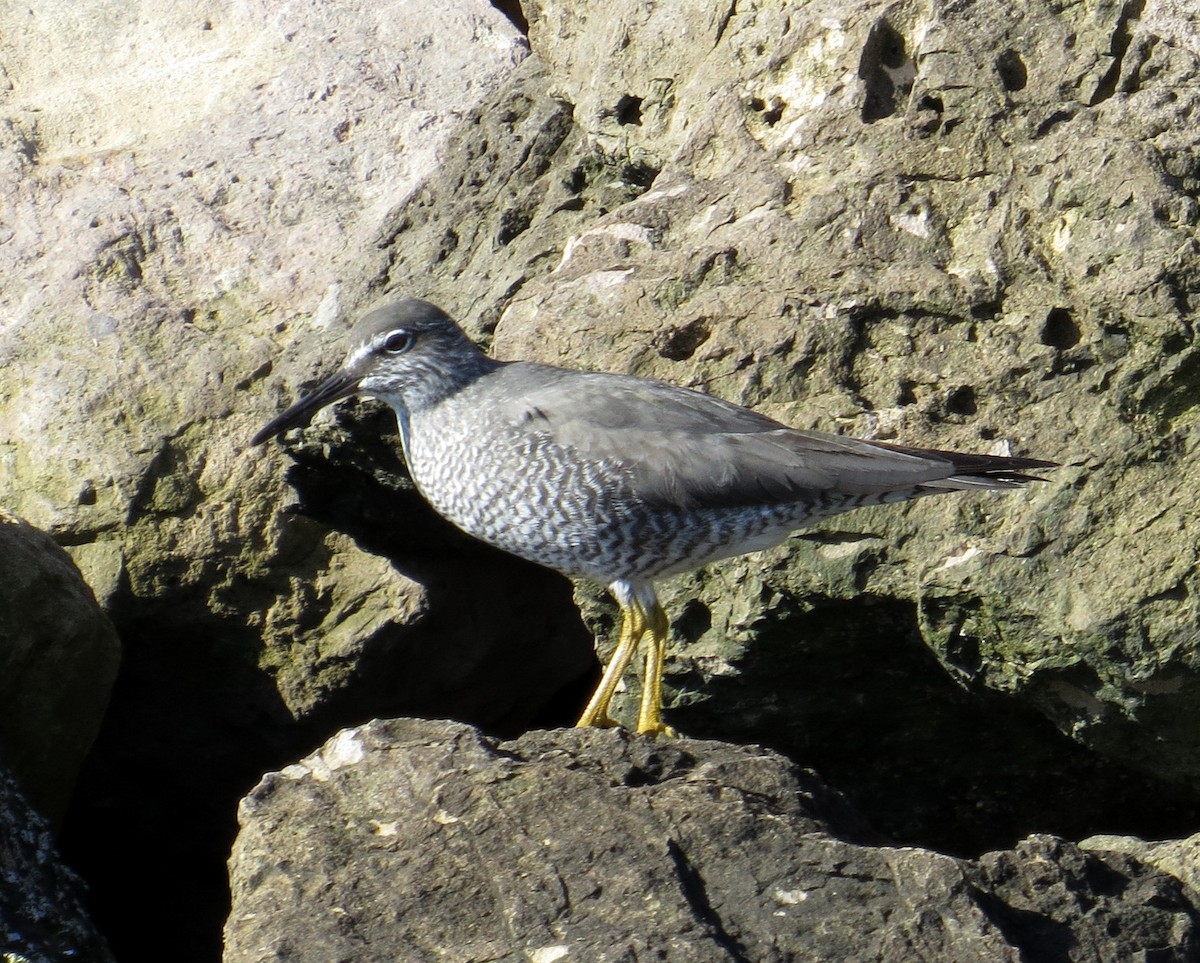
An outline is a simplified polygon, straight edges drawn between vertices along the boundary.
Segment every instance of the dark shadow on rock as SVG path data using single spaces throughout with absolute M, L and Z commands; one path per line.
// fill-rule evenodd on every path
M 370 639 L 350 679 L 298 722 L 283 702 L 272 676 L 258 664 L 262 640 L 237 619 L 222 619 L 210 610 L 206 586 L 187 586 L 170 596 L 148 599 L 125 594 L 110 611 L 126 649 L 108 715 L 86 764 L 61 838 L 66 859 L 89 882 L 92 913 L 122 963 L 161 960 L 164 946 L 180 963 L 215 963 L 221 956 L 221 928 L 229 906 L 226 861 L 235 833 L 238 802 L 267 771 L 277 770 L 313 751 L 340 728 L 387 716 L 450 717 L 500 736 L 573 723 L 600 674 L 591 638 L 578 616 L 567 579 L 479 544 L 440 519 L 411 488 L 390 440 L 363 429 L 362 443 L 333 448 L 328 458 L 299 452 L 289 477 L 299 496 L 297 511 L 353 536 L 365 549 L 394 559 L 398 570 L 427 588 L 428 612 L 419 631 L 395 622 Z M 480 684 L 464 689 L 438 684 L 467 656 L 481 660 Z M 452 641 L 474 631 L 480 637 L 467 654 Z
M 84 767 L 60 837 L 64 858 L 88 881 L 90 911 L 122 963 L 162 959 L 164 946 L 172 959 L 210 963 L 221 958 L 220 929 L 229 906 L 225 859 L 236 829 L 236 804 L 266 769 L 280 768 L 311 743 L 312 735 L 298 731 L 271 681 L 254 663 L 257 641 L 242 627 L 212 616 L 194 590 L 176 599 L 126 600 L 111 614 L 124 643 L 124 656 L 105 722 Z
M 964 688 L 952 679 L 920 639 L 911 603 L 862 598 L 778 618 L 757 637 L 735 677 L 682 680 L 684 688 L 697 688 L 703 699 L 667 712 L 669 721 L 690 736 L 763 744 L 816 771 L 846 795 L 872 826 L 899 842 L 967 857 L 1010 846 L 1033 831 L 1077 839 L 1100 833 L 1129 834 L 1151 839 L 1189 835 L 1200 821 L 1200 799 L 1194 793 L 1098 755 L 1070 740 L 1034 709 L 992 692 Z

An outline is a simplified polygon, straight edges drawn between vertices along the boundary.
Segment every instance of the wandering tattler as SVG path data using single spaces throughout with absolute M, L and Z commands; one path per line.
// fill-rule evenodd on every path
M 668 620 L 654 589 L 655 580 L 780 543 L 799 526 L 854 508 L 951 491 L 1014 488 L 1037 478 L 1023 472 L 1055 466 L 1042 460 L 913 448 L 789 428 L 758 413 L 692 390 L 649 379 L 489 358 L 442 309 L 414 298 L 375 309 L 357 322 L 343 368 L 265 426 L 252 440 L 255 445 L 308 420 L 318 409 L 356 393 L 376 397 L 395 409 L 408 468 L 419 491 L 442 516 L 473 536 L 522 558 L 609 586 L 623 613 L 619 642 L 578 725 L 612 725 L 608 704 L 643 637 L 649 635 L 637 728 L 641 732 L 670 733 L 661 716 L 661 686 Z

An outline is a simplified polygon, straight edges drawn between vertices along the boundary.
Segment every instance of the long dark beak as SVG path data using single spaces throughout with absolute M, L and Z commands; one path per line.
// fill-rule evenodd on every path
M 258 445 L 289 429 L 305 425 L 322 408 L 334 402 L 355 394 L 359 387 L 360 377 L 340 369 L 313 391 L 275 417 L 252 438 L 251 445 Z

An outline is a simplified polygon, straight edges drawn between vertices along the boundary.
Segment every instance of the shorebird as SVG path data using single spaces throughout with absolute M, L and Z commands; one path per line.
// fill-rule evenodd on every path
M 1045 460 L 908 447 L 791 428 L 749 409 L 662 381 L 520 361 L 498 361 L 486 355 L 445 311 L 427 302 L 410 298 L 377 308 L 356 323 L 342 368 L 270 422 L 253 439 L 254 445 L 306 422 L 318 409 L 354 394 L 378 398 L 395 410 L 408 469 L 417 488 L 435 510 L 462 530 L 498 548 L 574 577 L 606 584 L 623 612 L 619 640 L 578 726 L 613 726 L 609 702 L 643 639 L 647 637 L 637 731 L 671 733 L 662 718 L 662 674 L 669 624 L 654 587 L 657 580 L 780 543 L 797 529 L 846 510 L 952 491 L 1017 488 L 1037 478 L 1026 472 L 1056 466 Z

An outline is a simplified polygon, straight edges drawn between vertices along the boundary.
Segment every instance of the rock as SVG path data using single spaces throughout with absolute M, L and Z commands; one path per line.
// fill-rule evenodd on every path
M 112 625 L 66 552 L 46 534 L 0 508 L 0 704 L 5 708 L 0 723 L 0 758 L 16 777 L 33 807 L 56 823 L 64 814 L 82 761 L 94 740 L 110 695 L 120 656 L 120 642 Z
M 448 135 L 528 54 L 526 38 L 486 0 L 423 7 L 400 2 L 230 4 L 206 1 L 185 8 L 155 0 L 136 9 L 103 0 L 86 11 L 33 5 L 0 7 L 0 266 L 5 278 L 0 303 L 0 501 L 67 546 L 121 632 L 127 658 L 114 702 L 64 831 L 64 848 L 96 884 L 97 916 L 150 944 L 180 946 L 180 954 L 214 952 L 224 911 L 224 868 L 236 801 L 264 771 L 313 748 L 335 727 L 393 709 L 449 711 L 502 731 L 516 731 L 554 708 L 559 689 L 585 685 L 596 660 L 565 583 L 464 547 L 398 568 L 328 527 L 284 511 L 291 496 L 281 455 L 246 446 L 265 410 L 284 398 L 280 386 L 262 390 L 268 374 L 295 368 L 274 341 L 283 329 L 333 346 L 338 325 L 361 304 L 360 267 L 383 264 L 375 239 L 384 215 L 440 164 Z M 390 488 L 373 503 L 389 517 L 417 498 Z M 517 679 L 508 701 L 493 698 L 497 687 Z M 412 523 L 398 525 L 388 537 L 419 532 Z M 61 765 L 74 766 L 79 750 L 70 744 Z M 179 885 L 163 883 L 167 864 Z
M 1177 840 L 1146 841 L 1135 837 L 1101 834 L 1082 840 L 1078 845 L 1084 850 L 1127 854 L 1180 879 L 1190 891 L 1193 899 L 1200 893 L 1200 834 Z
M 141 897 L 98 884 L 106 919 L 125 919 L 143 942 L 214 948 L 233 802 L 263 773 L 309 751 L 335 729 L 380 714 L 454 714 L 498 732 L 566 722 L 596 663 L 564 582 L 483 552 L 432 519 L 410 487 L 376 408 L 345 410 L 281 448 L 246 449 L 248 437 L 340 355 L 348 317 L 392 290 L 439 300 L 497 353 L 660 376 L 754 406 L 794 424 L 921 444 L 1022 452 L 1066 461 L 1047 483 L 1019 496 L 949 498 L 846 516 L 813 538 L 678 581 L 664 593 L 675 630 L 668 682 L 672 723 L 694 735 L 767 742 L 820 771 L 894 837 L 972 856 L 1040 828 L 1076 839 L 1100 830 L 1158 836 L 1193 832 L 1200 809 L 1197 650 L 1195 507 L 1196 100 L 1200 44 L 1190 6 L 1166 0 L 1142 4 L 911 5 L 874 0 L 665 13 L 641 2 L 529 2 L 529 41 L 483 0 L 426 8 L 409 4 L 125 5 L 96 0 L 84 22 L 66 8 L 0 7 L 0 262 L 7 280 L 0 294 L 0 500 L 67 546 L 126 643 L 125 670 L 63 843 L 95 879 L 144 859 Z M 607 636 L 613 611 L 580 586 L 590 626 Z M 192 891 L 180 900 L 155 871 L 166 861 Z
M 1185 118 L 1196 105 L 1200 39 L 1172 3 L 1142 9 L 1027 6 L 1011 17 L 980 4 L 928 11 L 870 3 L 692 12 L 683 23 L 637 4 L 530 3 L 531 56 L 455 140 L 447 167 L 393 214 L 381 236 L 393 252 L 387 287 L 438 299 L 501 355 L 666 377 L 758 408 L 792 424 L 920 444 L 1033 454 L 1067 462 L 1043 484 L 1016 496 L 948 498 L 858 512 L 829 522 L 815 538 L 716 566 L 663 589 L 675 633 L 668 675 L 677 726 L 690 733 L 768 742 L 818 766 L 863 804 L 911 789 L 914 766 L 924 767 L 938 790 L 873 818 L 915 814 L 923 834 L 968 825 L 1006 837 L 1029 819 L 996 808 L 1055 805 L 1054 819 L 1112 826 L 1084 775 L 1078 800 L 1020 785 L 1032 760 L 1052 755 L 1046 774 L 1114 759 L 1108 778 L 1136 799 L 1148 772 L 1176 830 L 1193 826 L 1200 785 L 1200 746 L 1189 722 L 1197 705 L 1195 552 L 1171 533 L 1187 530 L 1194 499 L 1191 297 L 1200 274 L 1193 250 L 1195 136 Z M 583 587 L 590 623 L 609 642 L 612 608 Z M 984 727 L 1006 744 L 987 762 L 972 734 Z M 945 797 L 961 798 L 963 819 L 933 815 Z M 993 835 L 962 848 L 999 845 Z
M 1170 779 L 1200 786 L 1200 746 L 1189 726 L 1200 692 L 1191 664 L 1197 640 L 1196 552 L 1170 534 L 1186 530 L 1192 507 L 1194 394 L 1186 385 L 1196 360 L 1189 299 L 1200 273 L 1193 249 L 1195 138 L 1177 110 L 1200 97 L 1200 39 L 1169 4 L 1152 4 L 1133 18 L 1125 8 L 1026 6 L 1010 17 L 981 4 L 928 11 L 870 3 L 692 12 L 685 22 L 637 4 L 545 2 L 529 5 L 530 39 L 597 158 L 627 158 L 644 170 L 640 195 L 597 215 L 563 242 L 561 259 L 506 297 L 494 338 L 497 353 L 658 375 L 757 406 L 794 424 L 959 448 L 1007 449 L 1065 461 L 1048 483 L 1018 497 L 947 499 L 844 516 L 824 544 L 779 549 L 686 584 L 667 608 L 692 608 L 675 672 L 689 705 L 677 720 L 696 729 L 757 715 L 738 737 L 811 730 L 790 699 L 751 683 L 707 712 L 701 681 L 742 671 L 778 634 L 819 662 L 828 648 L 848 649 L 843 627 L 865 598 L 904 600 L 908 620 L 955 678 L 1032 704 L 1086 745 Z M 449 222 L 466 219 L 446 190 L 434 205 Z M 394 271 L 395 285 L 410 290 L 417 279 Z
M 373 260 L 380 219 L 438 166 L 448 133 L 527 55 L 527 41 L 487 0 L 466 0 L 429 12 L 401 2 L 344 4 L 331 9 L 293 0 L 269 8 L 206 2 L 184 10 L 163 2 L 133 11 L 117 2 L 90 8 L 86 27 L 70 9 L 0 10 L 0 43 L 0 64 L 10 84 L 0 104 L 0 188 L 6 199 L 0 260 L 7 282 L 1 296 L 0 364 L 16 375 L 0 387 L 0 502 L 69 545 L 90 583 L 127 629 L 184 644 L 213 645 L 214 629 L 252 641 L 291 715 L 306 718 L 341 695 L 372 630 L 354 617 L 366 597 L 375 612 L 425 609 L 425 588 L 328 531 L 280 517 L 284 473 L 245 448 L 259 412 L 249 410 L 247 390 L 283 362 L 271 338 L 296 318 L 312 340 L 335 341 L 334 321 L 353 311 L 361 291 L 343 296 L 342 281 Z
M 763 749 L 689 740 L 657 742 L 616 730 L 535 732 L 501 744 L 458 724 L 390 719 L 343 731 L 303 762 L 265 777 L 239 809 L 241 830 L 231 858 L 233 907 L 226 929 L 226 963 L 351 958 L 357 962 L 431 959 L 635 960 L 708 961 L 840 960 L 1015 961 L 1030 958 L 1121 962 L 1141 957 L 1185 961 L 1200 951 L 1200 911 L 1178 880 L 1132 857 L 1086 852 L 1053 837 L 1031 837 L 1014 849 L 970 861 L 873 842 L 843 800 L 812 774 Z
M 82 963 L 112 963 L 113 956 L 84 909 L 84 888 L 77 876 L 60 861 L 47 820 L 28 803 L 8 769 L 0 764 L 0 958 L 7 963 L 62 963 L 65 959 Z

